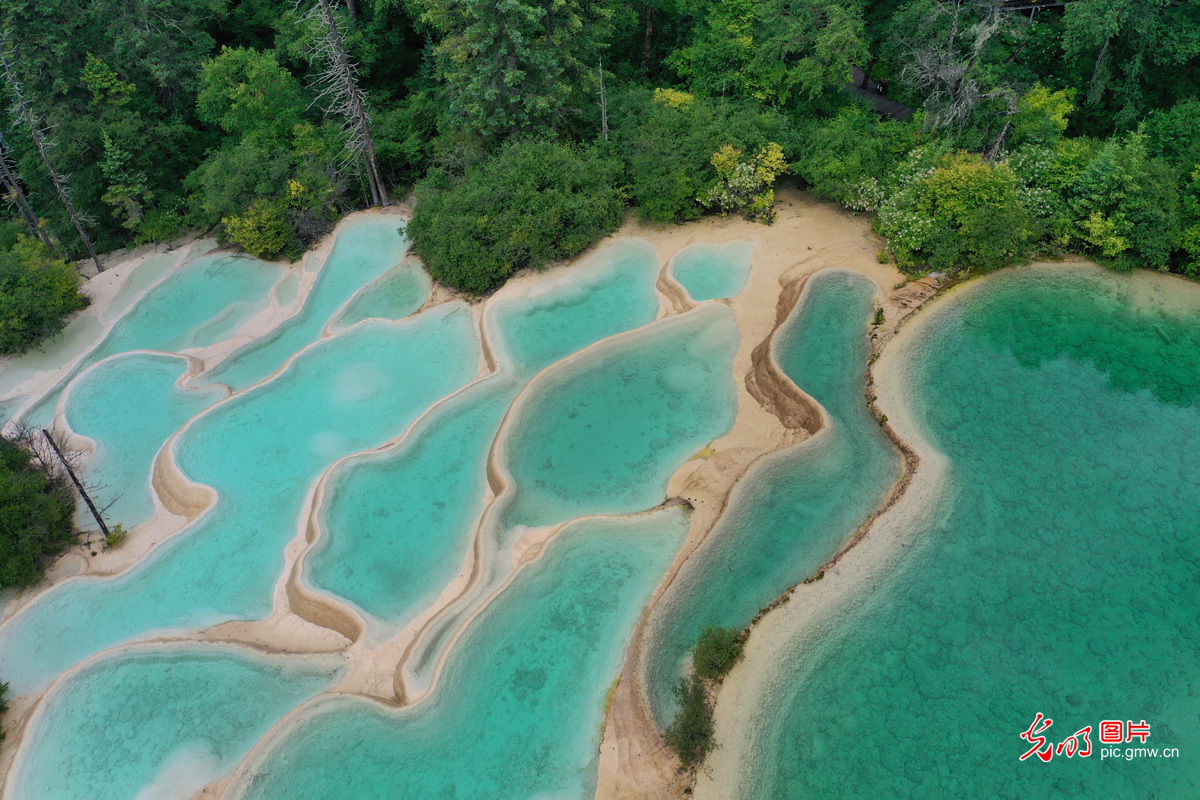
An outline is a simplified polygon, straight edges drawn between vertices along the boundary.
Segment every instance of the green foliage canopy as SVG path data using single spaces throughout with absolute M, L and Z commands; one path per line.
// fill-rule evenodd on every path
M 42 243 L 19 233 L 15 246 L 7 251 L 0 251 L 0 355 L 24 352 L 43 339 L 61 331 L 69 314 L 85 307 L 89 300 L 79 292 L 80 278 L 73 265 L 54 257 Z
M 481 294 L 494 289 L 517 270 L 528 267 L 539 268 L 553 260 L 570 258 L 615 229 L 621 222 L 623 203 L 614 183 L 619 169 L 617 162 L 600 154 L 599 150 L 543 140 L 514 141 L 503 146 L 494 157 L 456 177 L 438 171 L 417 188 L 417 201 L 408 230 L 414 249 L 437 280 L 470 293 Z
M 29 443 L 0 436 L 0 590 L 15 587 L 28 587 L 42 578 L 46 564 L 66 550 L 76 540 L 73 525 L 74 498 L 64 479 L 52 473 L 23 444 Z

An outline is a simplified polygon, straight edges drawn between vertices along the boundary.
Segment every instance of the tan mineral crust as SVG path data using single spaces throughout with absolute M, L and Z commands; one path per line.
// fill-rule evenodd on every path
M 630 221 L 575 262 L 519 275 L 488 299 L 471 299 L 436 284 L 424 308 L 451 301 L 470 301 L 483 345 L 475 383 L 505 368 L 489 331 L 489 310 L 499 303 L 582 281 L 600 260 L 593 256 L 613 241 L 636 236 L 650 243 L 659 257 L 659 318 L 677 316 L 697 305 L 671 276 L 671 259 L 690 244 L 746 241 L 755 244 L 747 287 L 734 299 L 705 301 L 732 307 L 742 342 L 732 364 L 738 388 L 738 412 L 731 430 L 683 465 L 670 480 L 665 501 L 693 507 L 688 538 L 649 603 L 652 608 L 721 516 L 737 483 L 762 456 L 806 440 L 825 425 L 824 411 L 781 372 L 773 353 L 774 337 L 803 295 L 809 278 L 824 269 L 860 272 L 875 283 L 886 322 L 872 330 L 876 353 L 901 322 L 937 291 L 936 281 L 907 283 L 894 266 L 877 262 L 884 242 L 871 232 L 868 220 L 786 187 L 777 193 L 775 224 L 768 226 L 735 218 L 710 218 L 678 226 L 652 227 Z M 529 531 L 510 553 L 514 568 L 500 587 L 478 586 L 481 559 L 493 557 L 481 544 L 489 516 L 486 509 L 460 572 L 428 610 L 382 642 L 370 641 L 365 620 L 345 603 L 304 584 L 303 561 L 321 535 L 318 513 L 329 481 L 344 460 L 372 456 L 358 452 L 332 464 L 310 490 L 306 511 L 284 553 L 285 565 L 275 587 L 273 613 L 263 621 L 227 623 L 177 639 L 231 642 L 271 651 L 295 653 L 339 652 L 350 666 L 335 691 L 361 694 L 391 707 L 418 702 L 432 690 L 448 652 L 467 625 L 565 526 Z M 642 614 L 609 704 L 601 750 L 597 798 L 681 798 L 687 783 L 654 725 L 639 679 L 646 613 Z M 723 744 L 709 761 L 714 778 L 702 777 L 696 791 L 711 797 L 726 797 L 717 778 L 735 778 L 749 740 L 736 741 L 726 732 L 745 730 L 737 713 L 769 677 L 770 644 L 800 624 L 791 618 L 801 613 L 816 614 L 836 603 L 841 574 L 874 563 L 866 552 L 888 537 L 864 535 L 866 524 L 827 570 L 819 600 L 807 601 L 814 583 L 793 590 L 806 601 L 786 604 L 787 614 L 767 613 L 750 638 L 746 660 L 733 671 L 717 701 L 717 732 Z M 115 552 L 94 556 L 72 550 L 40 585 L 7 604 L 6 619 L 51 585 L 82 574 L 105 576 L 120 573 L 213 506 L 216 492 L 187 480 L 173 461 L 172 448 L 196 418 L 172 435 L 155 460 L 152 478 L 157 514 Z M 333 233 L 303 260 L 283 268 L 300 282 L 296 299 L 284 305 L 273 292 L 270 305 L 246 324 L 231 341 L 187 351 L 188 370 L 180 380 L 181 387 L 245 343 L 268 333 L 301 308 L 333 243 Z M 912 480 L 917 455 L 903 444 L 908 469 L 888 500 L 895 505 L 876 526 L 897 525 L 905 512 L 917 513 L 936 479 L 935 470 L 923 470 Z M 102 335 L 112 325 L 104 309 L 146 254 L 140 254 L 89 281 L 87 288 Z M 535 376 L 510 408 L 489 458 L 488 509 L 511 482 L 496 456 L 513 416 L 541 380 Z M 452 631 L 428 677 L 414 685 L 407 665 L 435 624 Z M 16 698 L 6 720 L 7 740 L 0 775 L 7 772 L 23 731 L 42 694 Z M 0 387 L 0 396 L 37 396 L 56 383 L 86 351 L 79 351 L 65 365 L 33 376 L 17 387 Z M 921 442 L 901 410 L 906 404 L 888 399 L 891 424 L 906 441 Z M 544 371 L 559 370 L 598 348 L 644 334 L 635 330 L 595 344 Z M 433 405 L 400 436 L 372 452 L 382 454 L 404 443 L 420 420 L 457 396 L 457 392 Z M 85 453 L 92 444 L 68 430 L 60 402 L 54 426 Z M 899 391 L 900 380 L 876 374 L 880 394 Z M 213 244 L 200 240 L 181 250 L 179 264 Z M 198 797 L 221 797 L 229 780 L 208 786 Z M 391 213 L 404 220 L 410 209 L 404 206 L 366 213 Z

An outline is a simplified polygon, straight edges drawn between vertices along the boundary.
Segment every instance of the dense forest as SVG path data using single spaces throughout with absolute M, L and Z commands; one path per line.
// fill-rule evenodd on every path
M 1172 0 L 540 0 L 54 0 L 36 4 L 2 0 L 3 81 L 8 97 L 0 175 L 13 216 L 0 229 L 0 278 L 9 306 L 51 285 L 53 309 L 5 309 L 0 341 L 11 352 L 51 331 L 79 301 L 63 290 L 62 262 L 204 228 L 260 257 L 294 256 L 348 211 L 414 193 L 413 244 L 437 278 L 471 292 L 485 293 L 518 269 L 573 255 L 617 226 L 630 205 L 645 220 L 667 223 L 727 212 L 771 222 L 772 187 L 780 174 L 852 210 L 872 213 L 892 259 L 906 272 L 995 267 L 1037 252 L 1074 251 L 1120 268 L 1156 267 L 1200 278 L 1200 1 Z M 878 113 L 872 94 L 886 91 L 891 116 Z

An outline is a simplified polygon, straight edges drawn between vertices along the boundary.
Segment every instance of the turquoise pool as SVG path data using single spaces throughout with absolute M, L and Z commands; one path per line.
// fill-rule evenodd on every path
M 867 328 L 875 304 L 876 286 L 860 274 L 833 271 L 813 276 L 788 325 L 777 334 L 776 355 L 785 373 L 827 411 L 829 425 L 808 442 L 764 457 L 736 489 L 730 507 L 701 548 L 686 564 L 650 623 L 645 650 L 645 687 L 660 728 L 667 728 L 678 707 L 672 690 L 684 672 L 686 656 L 704 628 L 714 626 L 740 628 L 790 586 L 810 576 L 837 551 L 880 502 L 901 472 L 900 456 L 867 409 L 864 394 L 868 347 Z
M 480 352 L 470 313 L 464 304 L 450 303 L 402 323 L 367 322 L 309 348 L 273 381 L 216 405 L 188 427 L 174 448 L 179 466 L 188 477 L 218 490 L 218 504 L 126 573 L 110 579 L 83 578 L 66 581 L 37 598 L 31 605 L 0 628 L 0 671 L 16 694 L 41 688 L 59 671 L 109 646 L 153 633 L 210 626 L 225 620 L 263 618 L 271 609 L 271 591 L 283 565 L 282 547 L 295 536 L 309 487 L 332 462 L 350 453 L 374 447 L 400 434 L 425 407 L 466 383 L 475 374 Z
M 241 647 L 184 645 L 172 647 L 142 646 L 97 659 L 50 693 L 33 722 L 23 756 L 10 779 L 10 796 L 59 800 L 149 800 L 191 796 L 207 784 L 229 773 L 277 720 L 294 707 L 332 686 L 344 668 L 338 656 L 308 657 L 269 656 Z
M 744 289 L 749 278 L 755 243 L 748 241 L 736 241 L 723 245 L 701 243 L 684 248 L 672 260 L 670 269 L 673 277 L 686 289 L 693 300 L 698 301 L 735 297 Z
M 753 773 L 738 793 L 746 797 L 1188 797 L 1196 794 L 1200 776 L 1190 755 L 1200 747 L 1200 649 L 1194 599 L 1200 596 L 1200 527 L 1194 509 L 1200 486 L 1200 294 L 1180 279 L 1154 284 L 1151 275 L 1120 276 L 1082 267 L 1011 270 L 958 291 L 929 310 L 917 344 L 900 355 L 910 370 L 913 412 L 925 436 L 951 463 L 938 514 L 918 532 L 896 570 L 782 664 L 775 685 L 782 689 L 758 715 Z M 1107 719 L 1146 721 L 1152 730 L 1147 746 L 1178 749 L 1181 758 L 1101 759 L 1097 725 Z M 1091 725 L 1091 757 L 1018 760 L 1030 747 L 1021 737 L 1040 711 L 1055 722 L 1045 734 L 1052 745 Z
M 268 744 L 266 755 L 246 765 L 237 797 L 336 800 L 456 798 L 505 798 L 590 797 L 595 787 L 595 768 L 607 690 L 616 677 L 637 616 L 687 533 L 687 513 L 676 507 L 625 520 L 590 520 L 573 523 L 547 549 L 541 559 L 517 575 L 514 583 L 473 621 L 456 647 L 432 696 L 416 707 L 394 713 L 361 698 L 332 697 L 316 700 L 287 732 Z

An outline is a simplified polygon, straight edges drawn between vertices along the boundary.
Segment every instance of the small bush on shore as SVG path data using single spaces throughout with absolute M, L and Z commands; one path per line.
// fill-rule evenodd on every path
M 709 627 L 703 631 L 692 652 L 692 669 L 690 675 L 680 680 L 674 691 L 681 706 L 674 720 L 664 733 L 664 740 L 675 752 L 684 770 L 691 770 L 701 764 L 715 745 L 712 701 L 709 696 L 743 655 L 744 643 L 743 633 L 733 628 Z
M 540 140 L 525 140 L 504 145 L 492 158 L 468 167 L 456 177 L 438 169 L 417 188 L 417 202 L 407 231 L 415 250 L 438 281 L 473 294 L 482 294 L 498 287 L 515 272 L 526 267 L 539 268 L 554 260 L 571 258 L 619 226 L 624 206 L 615 184 L 619 164 L 593 148 Z
M 680 680 L 675 692 L 681 707 L 674 721 L 664 734 L 664 739 L 677 755 L 684 769 L 690 769 L 700 764 L 713 747 L 713 717 L 704 681 L 695 675 Z
M 717 627 L 709 627 L 703 631 L 693 651 L 693 672 L 699 677 L 713 681 L 720 681 L 742 657 L 744 645 L 739 631 L 733 628 Z

